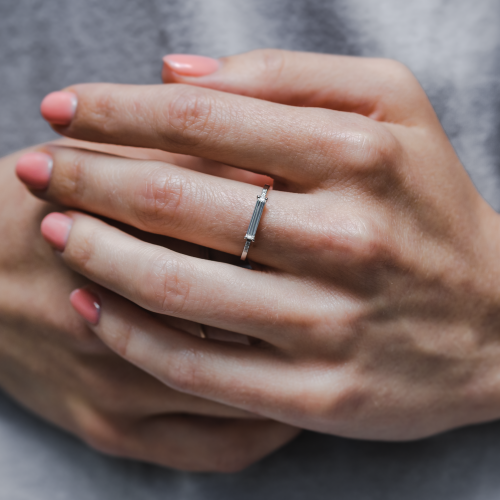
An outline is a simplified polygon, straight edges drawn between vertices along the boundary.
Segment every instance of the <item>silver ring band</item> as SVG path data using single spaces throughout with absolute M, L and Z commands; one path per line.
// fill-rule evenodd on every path
M 246 260 L 249 249 L 251 244 L 255 241 L 255 237 L 262 215 L 265 205 L 268 199 L 266 196 L 267 193 L 270 188 L 270 185 L 265 185 L 260 196 L 257 196 L 257 201 L 246 234 L 244 238 L 245 242 L 244 248 L 241 255 L 241 260 Z

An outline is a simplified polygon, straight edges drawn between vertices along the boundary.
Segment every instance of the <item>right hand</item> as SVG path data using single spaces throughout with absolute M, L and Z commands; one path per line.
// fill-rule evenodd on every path
M 283 424 L 259 418 L 244 411 L 175 391 L 116 355 L 94 335 L 70 305 L 68 297 L 72 290 L 86 284 L 85 279 L 68 269 L 43 240 L 39 232 L 40 222 L 46 214 L 59 208 L 33 197 L 15 176 L 15 163 L 25 151 L 0 159 L 0 356 L 0 386 L 20 403 L 45 419 L 78 436 L 95 448 L 109 454 L 141 460 L 179 469 L 202 471 L 232 471 L 242 469 L 278 448 L 296 436 L 298 430 Z M 171 325 L 189 331 L 192 325 L 175 323 Z M 197 252 L 199 247 L 192 246 L 188 251 Z

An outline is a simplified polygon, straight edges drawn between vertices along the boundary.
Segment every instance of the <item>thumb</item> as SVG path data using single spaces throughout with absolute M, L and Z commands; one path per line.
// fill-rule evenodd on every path
M 254 51 L 217 60 L 205 57 L 179 54 L 172 54 L 164 57 L 162 76 L 164 83 L 185 83 L 289 105 L 326 108 L 362 114 L 376 120 L 412 125 L 417 124 L 435 117 L 432 107 L 419 83 L 410 71 L 402 64 L 392 60 L 355 57 L 267 49 Z

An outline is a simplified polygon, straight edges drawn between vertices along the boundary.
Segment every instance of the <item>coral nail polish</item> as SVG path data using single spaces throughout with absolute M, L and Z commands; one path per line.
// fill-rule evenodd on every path
M 220 66 L 220 62 L 215 59 L 207 57 L 195 55 L 179 54 L 171 54 L 165 56 L 163 60 L 168 69 L 180 75 L 185 76 L 196 77 L 205 76 L 213 73 L 218 70 Z
M 101 308 L 100 299 L 95 294 L 84 288 L 74 290 L 70 295 L 70 302 L 73 307 L 85 320 L 94 325 L 98 324 L 100 317 Z
M 73 222 L 71 218 L 61 213 L 54 212 L 46 216 L 41 223 L 41 231 L 42 235 L 48 243 L 61 252 L 64 251 L 67 241 Z
M 77 97 L 74 93 L 65 91 L 59 91 L 48 94 L 42 101 L 40 109 L 43 118 L 52 124 L 61 125 L 69 125 L 73 118 L 77 107 Z
M 16 174 L 21 181 L 29 187 L 38 190 L 43 190 L 48 187 L 53 165 L 53 160 L 49 155 L 39 152 L 29 152 L 20 157 L 16 165 Z

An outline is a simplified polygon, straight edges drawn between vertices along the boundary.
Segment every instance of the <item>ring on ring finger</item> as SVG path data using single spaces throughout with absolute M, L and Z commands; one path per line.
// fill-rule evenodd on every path
M 261 195 L 257 195 L 257 200 L 245 237 L 245 244 L 241 256 L 241 260 L 246 260 L 250 246 L 255 240 L 255 236 L 262 216 L 265 205 L 268 199 L 266 195 L 271 186 L 266 184 L 263 188 Z

